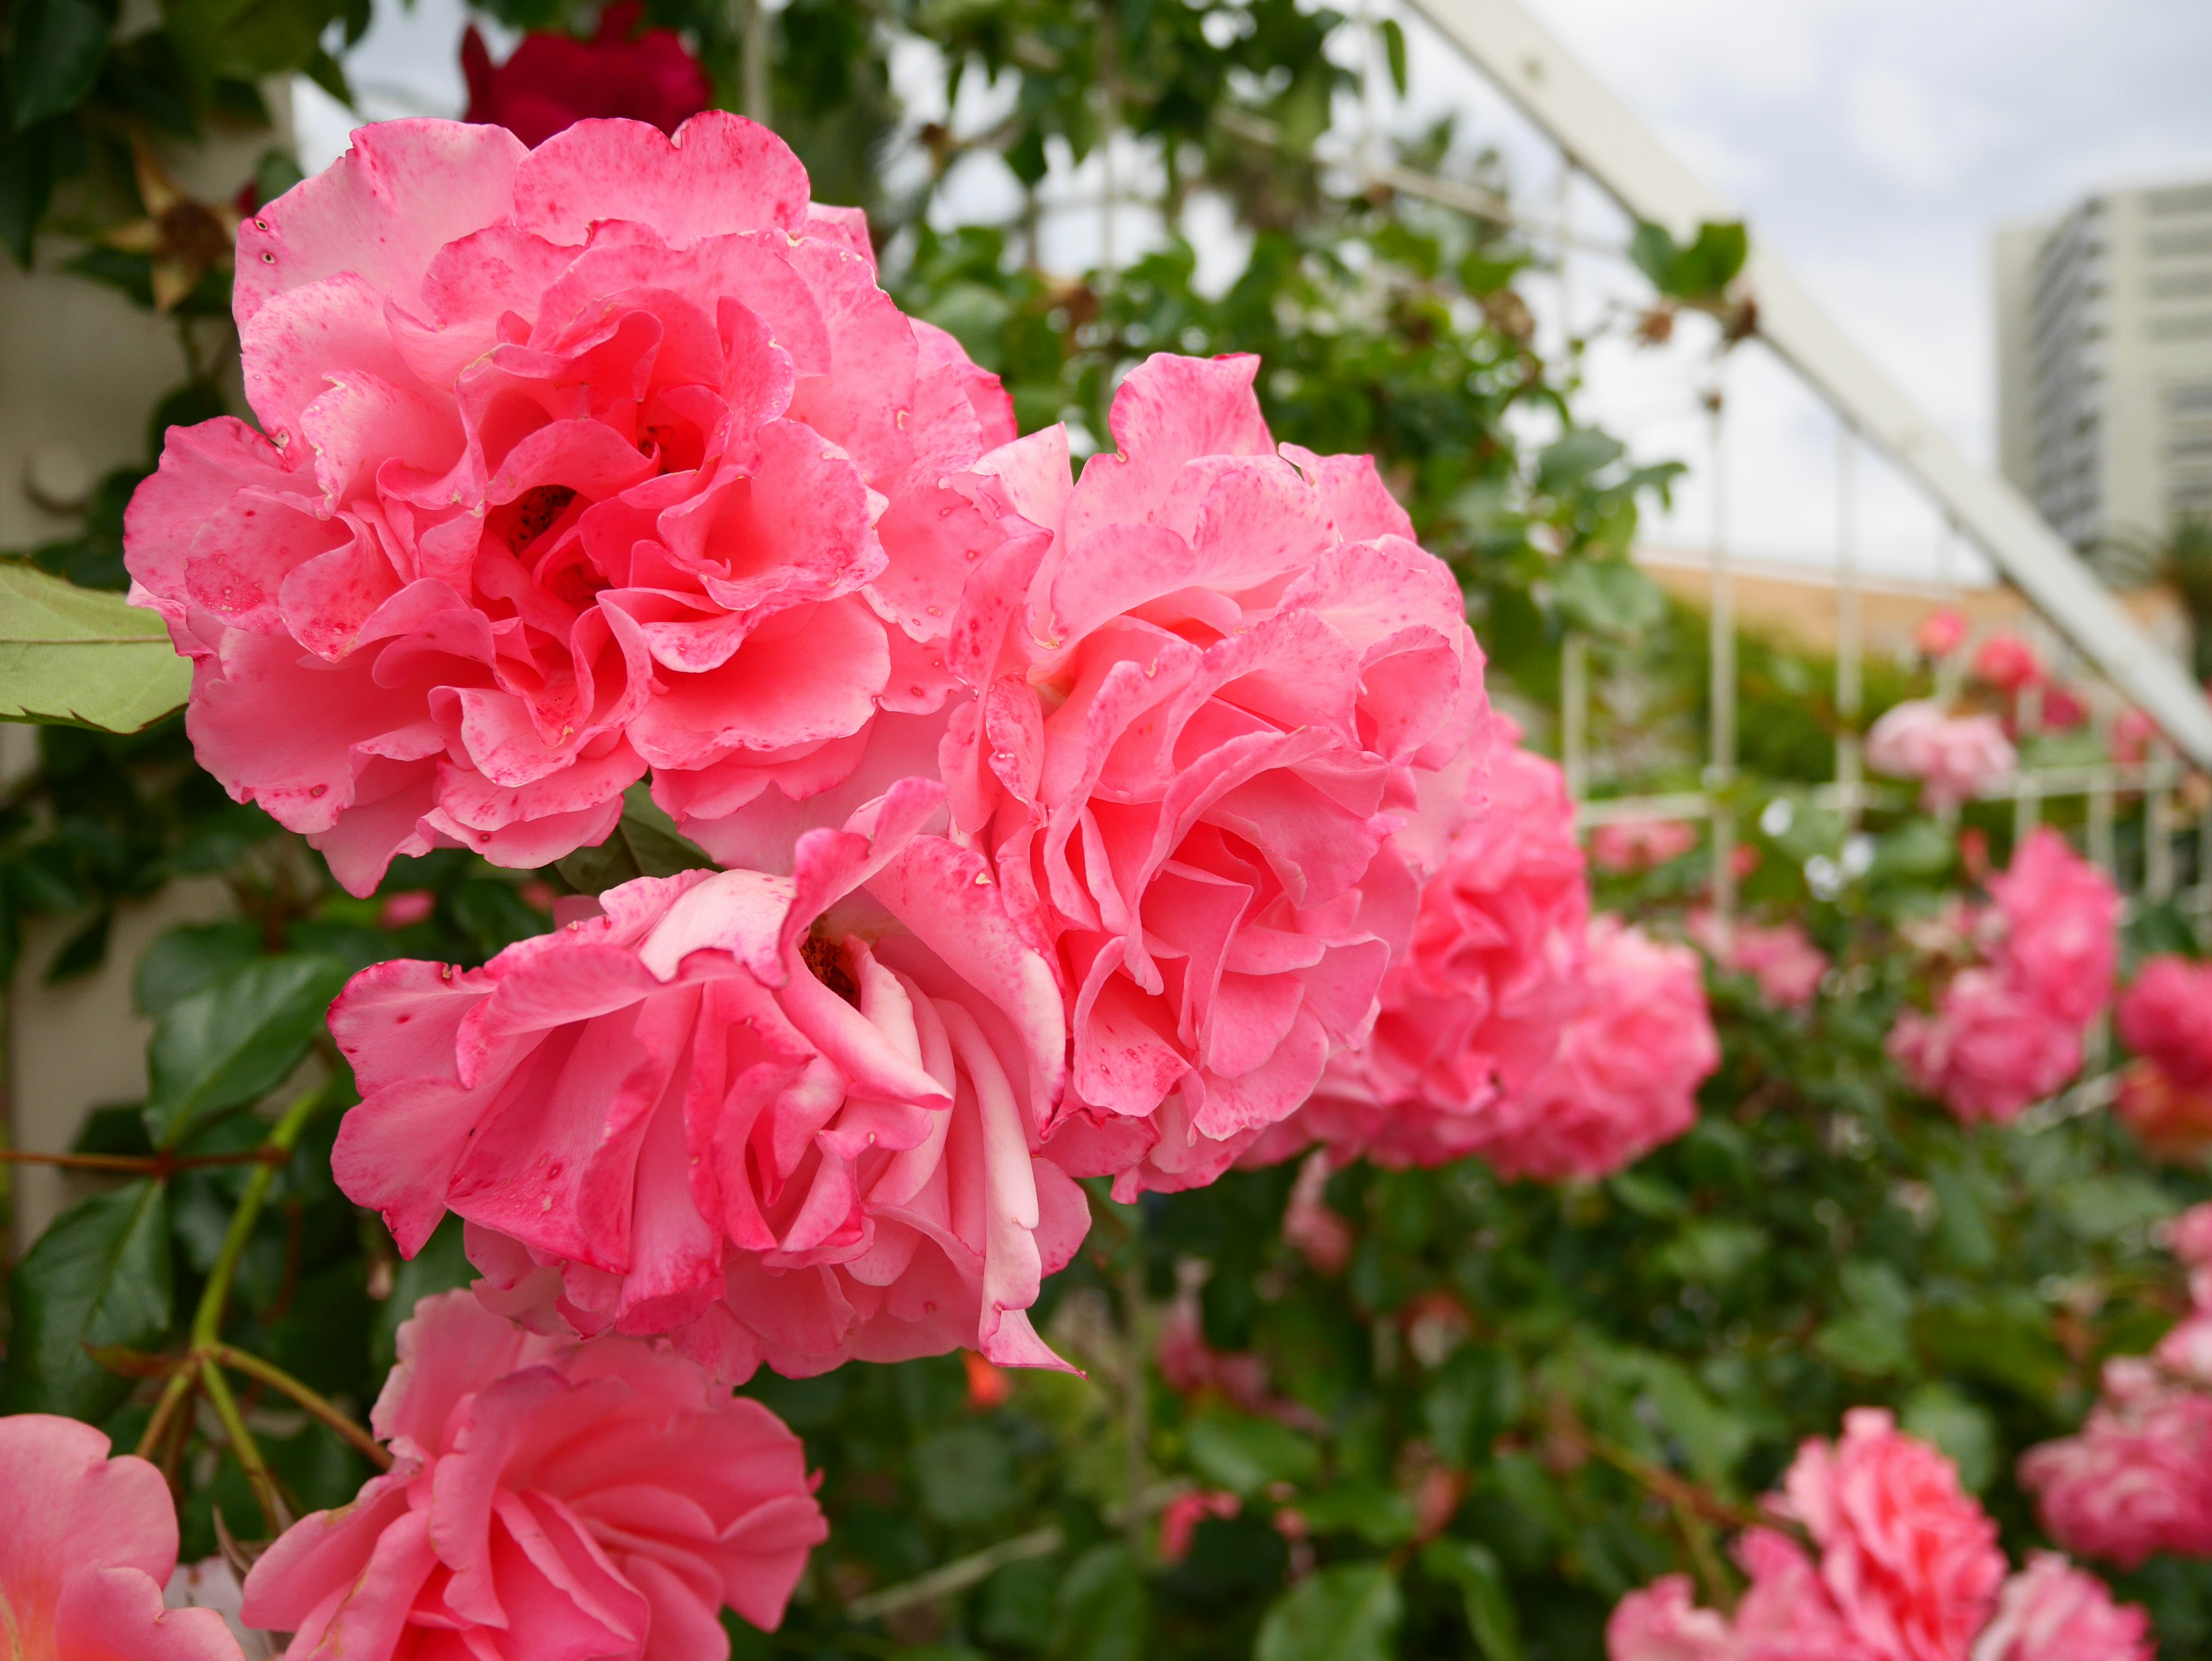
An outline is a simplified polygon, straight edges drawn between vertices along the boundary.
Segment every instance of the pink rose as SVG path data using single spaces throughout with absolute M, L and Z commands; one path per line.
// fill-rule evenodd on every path
M 2119 1000 L 2117 1010 L 2118 1029 L 2127 1045 L 2175 1082 L 2191 1088 L 2212 1086 L 2212 963 L 2196 963 L 2169 953 L 2148 958 Z
M 1176 1495 L 1163 1509 L 1159 1524 L 1158 1555 L 1161 1561 L 1170 1565 L 1182 1562 L 1188 1556 L 1198 1524 L 1208 1518 L 1221 1519 L 1234 1518 L 1241 1511 L 1241 1499 L 1232 1493 L 1203 1490 Z
M 1603 1176 L 1686 1131 L 1697 1117 L 1696 1088 L 1718 1067 L 1721 1051 L 1709 1014 L 1698 961 L 1687 947 L 1656 941 L 1608 914 L 1589 922 L 1583 1004 L 1565 1028 L 1551 1062 L 1524 1087 L 1502 1098 L 1481 1151 L 1501 1175 L 1553 1180 Z
M 2037 1498 L 2039 1515 L 2047 1533 L 2069 1553 L 2108 1560 L 2129 1570 L 2160 1551 L 2199 1557 L 2212 1556 L 2212 1396 L 2171 1382 L 2142 1358 L 2120 1358 L 2105 1365 L 2105 1393 L 2077 1435 L 2032 1447 L 2018 1462 L 2019 1482 Z
M 2006 927 L 1996 958 L 2008 983 L 2026 993 L 2061 1024 L 2077 1030 L 2094 1018 L 2111 1000 L 2117 961 L 2120 899 L 2111 880 L 2100 868 L 2074 852 L 2063 837 L 2048 827 L 2039 827 L 2015 849 L 2008 870 L 1990 878 L 1987 885 Z
M 2081 1067 L 2082 1048 L 2079 1030 L 2059 1024 L 2050 1010 L 1994 970 L 1963 970 L 1945 987 L 1933 1016 L 1909 1010 L 1899 1016 L 1887 1041 L 1887 1050 L 1915 1088 L 1943 1102 L 1963 1123 L 2008 1123 L 2032 1104 L 2061 1088 Z
M 686 822 L 723 818 L 769 788 L 793 799 L 836 784 L 857 765 L 877 712 L 937 709 L 948 691 L 942 636 L 967 565 L 958 541 L 974 511 L 939 484 L 1013 431 L 1006 395 L 940 332 L 908 320 L 880 290 L 857 213 L 809 206 L 806 174 L 781 140 L 734 115 L 710 112 L 670 137 L 635 121 L 582 121 L 531 151 L 503 128 L 413 119 L 364 128 L 347 155 L 242 225 L 234 303 L 248 399 L 267 437 L 229 417 L 171 432 L 159 472 L 138 489 L 125 524 L 134 600 L 159 611 L 195 671 L 188 725 L 199 760 L 230 792 L 310 838 L 352 892 L 373 890 L 392 856 L 459 844 L 505 866 L 537 867 L 609 834 L 625 788 L 651 770 L 660 800 Z
M 1468 814 L 1468 781 L 1486 722 L 1480 654 L 1450 571 L 1411 541 L 1411 526 L 1364 458 L 1322 458 L 1272 441 L 1250 387 L 1258 360 L 1156 357 L 1132 370 L 1115 395 L 1110 422 L 1119 451 L 1093 456 L 1071 487 L 1065 432 L 1050 429 L 985 457 L 970 489 L 1001 520 L 1004 538 L 977 568 L 954 624 L 950 663 L 978 698 L 955 709 L 941 756 L 957 830 L 989 851 L 1018 928 L 1050 957 L 1069 1002 L 1073 1043 L 1067 1101 L 1051 1133 L 1053 1154 L 1077 1174 L 1114 1174 L 1117 1196 L 1203 1184 L 1310 1094 L 1333 1047 L 1364 1037 L 1384 971 L 1407 944 L 1422 878 Z
M 2159 736 L 2156 723 L 2142 711 L 2131 707 L 2123 710 L 2112 722 L 2107 742 L 2109 757 L 2116 764 L 2125 766 L 2139 765 L 2148 758 L 2152 743 Z
M 1741 920 L 1733 921 L 1724 949 L 1714 913 L 1703 910 L 1692 913 L 1689 920 L 1690 936 L 1721 966 L 1753 977 L 1764 1000 L 1778 1008 L 1801 1009 L 1811 1004 L 1831 963 L 1802 925 L 1791 921 L 1767 927 Z
M 1747 1530 L 1738 1540 L 1734 1553 L 1750 1581 L 1737 1605 L 1735 1618 L 1736 1646 L 1728 1661 L 1885 1661 L 1885 1652 L 1863 1639 L 1850 1622 L 1817 1567 L 1796 1542 L 1771 1529 Z
M 1409 951 L 1382 980 L 1378 1018 L 1365 1045 L 1337 1055 L 1316 1093 L 1282 1130 L 1327 1144 L 1339 1165 L 1362 1157 L 1389 1168 L 1439 1165 L 1480 1149 L 1490 1129 L 1490 1110 L 1500 1096 L 1524 1086 L 1549 1061 L 1581 1000 L 1589 895 L 1563 775 L 1554 764 L 1510 744 L 1516 735 L 1501 721 L 1484 808 L 1455 838 L 1442 867 L 1425 884 Z M 1273 1137 L 1253 1157 L 1276 1151 Z
M 2017 634 L 1999 630 L 1984 638 L 1973 654 L 1970 672 L 1974 678 L 2001 691 L 2013 694 L 2045 678 L 2045 668 L 2034 647 Z
M 1927 613 L 1917 626 L 1913 638 L 1915 648 L 1923 656 L 1932 658 L 1947 657 L 1964 642 L 1968 626 L 1966 618 L 1957 610 L 1946 607 Z
M 1893 776 L 1916 778 L 1923 782 L 1922 806 L 1929 811 L 1957 806 L 2009 779 L 2017 768 L 2018 756 L 1999 722 L 1989 715 L 1952 716 L 1931 701 L 1916 700 L 1898 703 L 1879 718 L 1867 734 L 1864 751 L 1865 764 L 1875 771 Z
M 2198 1310 L 2212 1310 L 2212 1201 L 2196 1205 L 2163 1226 L 2162 1238 L 2168 1250 L 2191 1270 L 2191 1288 L 2193 1300 Z
M 1617 873 L 1636 873 L 1654 868 L 1689 853 L 1698 843 L 1698 832 L 1693 825 L 1682 820 L 1623 820 L 1598 825 L 1592 832 L 1591 859 L 1601 869 Z
M 526 35 L 503 64 L 494 65 L 480 33 L 472 23 L 465 33 L 459 57 L 471 97 L 465 120 L 503 125 L 526 144 L 535 146 L 583 119 L 621 117 L 645 122 L 672 135 L 684 120 L 711 106 L 714 89 L 705 70 L 676 32 L 665 27 L 638 28 L 641 9 L 636 0 L 619 0 L 602 9 L 593 37 L 587 41 L 562 32 L 534 31 Z
M 2136 1059 L 2123 1070 L 2114 1110 L 2150 1153 L 2179 1163 L 2193 1163 L 2212 1143 L 2212 1084 L 2184 1085 L 2148 1059 Z
M 1960 1487 L 1953 1463 L 1927 1443 L 1899 1432 L 1886 1409 L 1859 1408 L 1845 1414 L 1844 1435 L 1833 1444 L 1815 1439 L 1804 1443 L 1784 1480 L 1788 1506 L 1820 1549 L 1819 1576 L 1853 1635 L 1876 1661 L 1961 1661 L 1988 1615 L 2006 1570 L 1994 1523 Z
M 40 1413 L 0 1417 L 0 1640 L 8 1644 L 7 1656 L 38 1661 L 241 1661 L 240 1647 L 215 1609 L 164 1610 L 164 1587 L 176 1567 L 179 1538 L 176 1515 L 167 1484 L 155 1466 L 133 1456 L 111 1458 L 108 1437 L 87 1424 Z
M 2116 1605 L 2103 1581 L 2071 1566 L 2064 1557 L 2051 1552 L 2032 1554 L 2027 1567 L 2004 1583 L 1996 1615 L 1972 1648 L 1972 1661 L 2154 1661 L 2156 1652 L 2144 1610 Z
M 811 1548 L 828 1535 L 797 1438 L 760 1403 L 733 1396 L 688 1360 L 642 1342 L 612 1337 L 580 1344 L 529 1335 L 459 1291 L 424 1300 L 399 1330 L 399 1360 L 373 1410 L 373 1428 L 394 1460 L 348 1507 L 310 1515 L 287 1531 L 257 1561 L 245 1584 L 244 1619 L 255 1628 L 295 1633 L 288 1654 L 300 1661 L 380 1661 L 433 1653 L 431 1632 L 453 1633 L 441 1652 L 495 1661 L 544 1661 L 556 1657 L 720 1661 L 729 1646 L 716 1612 L 726 1605 L 758 1628 L 776 1628 Z
M 1334 1169 L 1329 1153 L 1316 1148 L 1300 1168 L 1285 1208 L 1280 1232 L 1285 1242 L 1298 1250 L 1318 1273 L 1332 1276 L 1341 1274 L 1348 1263 L 1356 1242 L 1349 1223 L 1326 1202 L 1326 1188 Z
M 1716 1611 L 1695 1607 L 1692 1582 L 1687 1575 L 1673 1573 L 1623 1597 L 1610 1614 L 1605 1632 L 1608 1661 L 1736 1661 L 1739 1650 L 1728 1618 Z
M 793 876 L 697 871 L 626 884 L 601 896 L 604 914 L 511 946 L 478 970 L 402 960 L 364 970 L 335 1004 L 331 1026 L 365 1092 L 340 1131 L 333 1167 L 349 1195 L 382 1211 L 406 1254 L 417 1250 L 448 1207 L 469 1220 L 469 1247 L 497 1307 L 541 1324 L 554 1311 L 580 1331 L 672 1332 L 686 1352 L 740 1379 L 762 1360 L 789 1375 L 817 1374 L 849 1358 L 890 1361 L 971 1347 L 1002 1364 L 1058 1366 L 1023 1313 L 1083 1238 L 1090 1214 L 1082 1191 L 1033 1150 L 1060 1085 L 1066 1027 L 1049 968 L 1014 935 L 981 857 L 915 829 L 942 801 L 935 784 L 908 779 L 845 830 L 812 830 L 797 841 Z

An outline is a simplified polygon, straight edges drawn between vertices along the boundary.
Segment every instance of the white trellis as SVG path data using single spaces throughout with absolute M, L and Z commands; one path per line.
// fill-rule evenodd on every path
M 1853 728 L 1861 709 L 1863 638 L 1856 506 L 1859 451 L 1869 444 L 1887 456 L 1944 514 L 1949 538 L 1969 537 L 2038 611 L 2045 624 L 2110 684 L 2092 692 L 2100 731 L 2121 699 L 2144 711 L 2160 730 L 2144 762 L 2026 768 L 1995 794 L 2012 799 L 2017 828 L 2033 826 L 2047 799 L 2085 797 L 2089 853 L 2111 868 L 2117 805 L 2122 794 L 2141 794 L 2146 816 L 2142 891 L 2153 901 L 2173 895 L 2180 758 L 2212 771 L 2212 706 L 2175 660 L 2147 636 L 2075 554 L 2006 482 L 1970 464 L 1824 311 L 1780 260 L 1754 238 L 1743 280 L 1758 308 L 1758 337 L 1826 404 L 1838 418 L 1837 636 L 1836 704 L 1845 731 L 1838 741 L 1834 781 L 1819 796 L 1850 818 L 1871 800 Z M 1564 177 L 1578 169 L 1635 220 L 1654 222 L 1684 240 L 1702 223 L 1735 216 L 1515 0 L 1405 0 L 1559 149 Z M 1711 721 L 1704 790 L 1588 802 L 1589 678 L 1586 642 L 1571 638 L 1564 647 L 1561 733 L 1565 766 L 1586 824 L 1647 818 L 1710 818 L 1715 904 L 1724 922 L 1731 903 L 1734 824 L 1727 792 L 1736 767 L 1735 614 L 1722 435 L 1726 402 L 1716 399 L 1710 422 Z M 1503 201 L 1462 184 L 1374 161 L 1370 144 L 1367 172 L 1373 181 L 1489 218 L 1510 217 Z M 1564 293 L 1573 251 L 1586 245 L 1567 222 L 1565 190 L 1554 224 L 1524 228 L 1550 239 Z M 2193 910 L 2212 917 L 2212 812 L 2201 812 Z M 2039 694 L 2029 688 L 2015 713 L 2024 733 L 2040 728 Z

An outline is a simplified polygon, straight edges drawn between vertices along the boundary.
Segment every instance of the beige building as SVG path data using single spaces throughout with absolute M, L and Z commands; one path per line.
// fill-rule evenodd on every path
M 2054 222 L 2002 228 L 1993 240 L 2001 469 L 2077 548 L 2118 541 L 2159 541 L 2184 514 L 2212 514 L 2212 180 L 2107 191 L 2087 198 Z

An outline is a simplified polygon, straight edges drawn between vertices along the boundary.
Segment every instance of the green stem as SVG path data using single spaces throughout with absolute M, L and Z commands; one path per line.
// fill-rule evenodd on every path
M 252 1378 L 281 1392 L 356 1448 L 379 1469 L 390 1469 L 392 1457 L 372 1435 L 319 1393 L 269 1361 L 228 1344 L 217 1343 L 207 1352 L 210 1360 Z
M 233 1281 L 282 1160 L 270 1156 L 289 1154 L 323 1097 L 323 1086 L 304 1092 L 285 1111 L 267 1135 L 261 1150 L 264 1158 L 250 1176 L 246 1191 L 234 1215 L 209 1279 L 191 1330 L 191 1347 L 200 1349 L 216 1342 Z
M 206 1392 L 232 1448 L 254 1492 L 273 1536 L 284 1527 L 284 1508 L 274 1479 L 213 1356 L 233 1282 L 281 1161 L 274 1158 L 255 1167 L 222 1244 L 192 1323 L 189 1348 L 204 1357 L 197 1369 L 200 1385 Z M 264 1152 L 288 1155 L 323 1098 L 325 1086 L 319 1086 L 301 1093 L 285 1110 L 264 1141 Z
M 138 1457 L 150 1459 L 158 1449 L 173 1416 L 185 1408 L 196 1377 L 196 1369 L 183 1365 L 169 1376 L 136 1451 Z
M 266 1462 L 246 1427 L 240 1408 L 212 1355 L 200 1366 L 201 1383 L 261 1508 L 271 1537 L 282 1533 L 287 1525 L 285 1508 Z

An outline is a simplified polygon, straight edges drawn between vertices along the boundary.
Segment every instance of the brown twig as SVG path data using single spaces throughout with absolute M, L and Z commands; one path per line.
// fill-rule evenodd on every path
M 222 1366 L 244 1374 L 279 1392 L 344 1439 L 380 1470 L 389 1470 L 392 1463 L 392 1455 L 373 1436 L 320 1394 L 270 1362 L 226 1343 L 216 1343 L 207 1351 L 209 1358 Z
M 265 1147 L 228 1153 L 181 1155 L 163 1152 L 147 1156 L 64 1153 L 58 1153 L 0 1148 L 0 1163 L 146 1176 L 163 1180 L 175 1171 L 194 1169 L 258 1165 L 280 1167 L 289 1160 L 289 1151 Z

